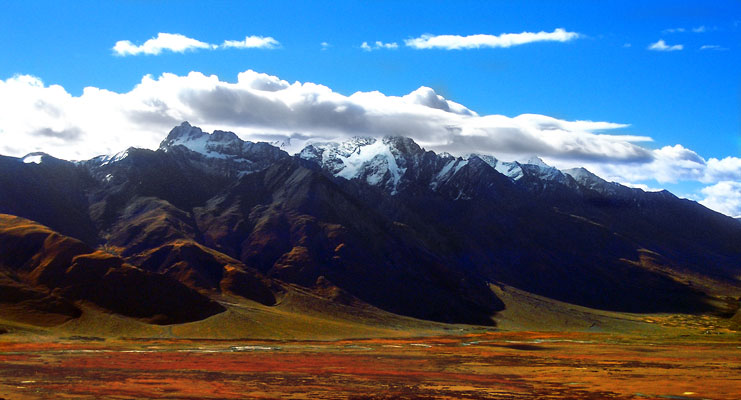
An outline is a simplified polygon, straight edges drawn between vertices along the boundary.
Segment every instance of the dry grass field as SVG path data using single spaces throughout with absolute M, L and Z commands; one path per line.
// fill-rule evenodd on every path
M 0 397 L 7 399 L 89 399 L 104 398 L 127 399 L 231 399 L 254 398 L 324 399 L 343 398 L 368 399 L 517 399 L 521 398 L 628 399 L 738 399 L 741 392 L 741 342 L 736 334 L 651 337 L 595 333 L 491 332 L 441 336 L 314 341 L 298 340 L 208 340 L 104 339 L 73 337 L 55 339 L 5 336 L 0 344 Z
M 297 290 L 290 292 L 275 308 L 252 302 L 232 303 L 223 298 L 228 311 L 195 323 L 156 326 L 86 307 L 81 317 L 53 327 L 41 327 L 0 321 L 0 365 L 0 399 L 141 399 L 145 398 L 168 399 L 508 399 L 528 398 L 615 399 L 740 399 L 741 390 L 741 334 L 730 329 L 732 320 L 706 315 L 654 314 L 630 314 L 599 311 L 551 301 L 506 286 L 492 288 L 507 304 L 506 310 L 495 316 L 497 328 L 441 324 L 401 317 L 371 308 L 344 307 Z

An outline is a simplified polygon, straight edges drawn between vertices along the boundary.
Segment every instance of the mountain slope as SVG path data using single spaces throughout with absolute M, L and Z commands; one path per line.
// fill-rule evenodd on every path
M 491 283 L 500 283 L 546 298 L 587 307 L 622 312 L 669 312 L 735 314 L 741 292 L 741 224 L 691 201 L 680 199 L 667 192 L 646 192 L 607 182 L 583 169 L 560 171 L 535 158 L 519 162 L 504 162 L 487 155 L 452 156 L 424 150 L 408 137 L 354 138 L 342 143 L 311 143 L 294 157 L 269 144 L 244 142 L 232 133 L 217 131 L 210 135 L 186 123 L 174 128 L 156 151 L 131 149 L 112 157 L 103 156 L 75 164 L 41 157 L 40 165 L 10 158 L 0 159 L 6 169 L 0 176 L 13 190 L 0 192 L 0 207 L 62 230 L 103 250 L 90 263 L 117 263 L 140 275 L 176 283 L 192 293 L 219 301 L 229 297 L 274 308 L 298 289 L 343 305 L 374 307 L 398 314 L 442 322 L 489 324 L 504 305 L 491 289 Z M 77 295 L 48 306 L 64 318 L 74 318 Z M 35 281 L 15 280 L 25 285 L 21 294 L 38 302 L 46 296 Z M 23 199 L 27 193 L 39 194 L 31 204 Z M 80 254 L 93 253 L 88 246 Z
M 0 280 L 3 286 L 2 302 L 16 304 L 25 302 L 32 314 L 40 312 L 59 314 L 71 318 L 80 316 L 77 302 L 88 302 L 107 311 L 158 324 L 173 324 L 199 320 L 223 311 L 222 307 L 179 283 L 162 275 L 149 273 L 125 263 L 122 259 L 100 251 L 95 251 L 80 241 L 58 234 L 43 226 L 22 218 L 0 213 Z
M 699 311 L 712 309 L 709 298 L 696 289 L 656 269 L 647 269 L 636 262 L 647 248 L 660 255 L 666 270 L 711 276 L 721 284 L 738 285 L 741 232 L 730 219 L 694 203 L 663 193 L 649 193 L 606 182 L 587 171 L 564 173 L 534 158 L 525 162 L 501 162 L 490 156 L 475 155 L 459 158 L 397 146 L 390 137 L 379 141 L 355 138 L 346 145 L 326 145 L 322 157 L 314 156 L 317 149 L 307 148 L 300 157 L 320 164 L 325 171 L 344 181 L 347 153 L 363 155 L 363 147 L 385 145 L 390 148 L 383 151 L 376 149 L 370 154 L 383 154 L 354 167 L 348 183 L 359 187 L 357 198 L 368 200 L 365 204 L 426 234 L 429 248 L 452 264 L 473 270 L 487 279 L 506 282 L 538 294 L 591 307 L 624 311 Z M 377 165 L 405 165 L 398 180 L 387 173 L 384 180 L 367 181 L 368 171 L 384 171 Z M 396 161 L 386 161 L 390 154 L 402 154 Z M 336 148 L 353 150 L 335 156 Z
M 203 230 L 204 243 L 233 256 L 273 277 L 311 287 L 321 278 L 371 304 L 386 310 L 416 317 L 446 322 L 491 323 L 489 317 L 502 305 L 483 283 L 462 271 L 449 267 L 415 240 L 406 227 L 369 210 L 330 179 L 318 171 L 302 167 L 295 159 L 273 165 L 264 171 L 243 177 L 238 184 L 196 211 L 198 224 Z
M 57 159 L 41 153 L 21 158 L 0 156 L 0 209 L 0 213 L 12 214 L 41 222 L 64 234 L 75 237 L 89 244 L 95 244 L 98 240 L 97 229 L 88 214 L 88 201 L 85 193 L 96 183 L 86 170 L 70 162 Z

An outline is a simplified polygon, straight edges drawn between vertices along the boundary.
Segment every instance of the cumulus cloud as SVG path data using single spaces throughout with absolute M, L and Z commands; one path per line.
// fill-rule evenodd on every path
M 479 34 L 466 36 L 454 35 L 434 35 L 426 34 L 419 37 L 405 40 L 405 44 L 409 47 L 417 49 L 443 49 L 450 50 L 480 48 L 505 48 L 529 43 L 547 41 L 566 42 L 579 38 L 580 34 L 573 32 L 569 32 L 562 28 L 558 28 L 551 32 L 542 31 L 538 32 L 504 33 L 499 35 Z
M 741 217 L 741 182 L 735 181 L 721 181 L 714 185 L 703 188 L 700 192 L 706 197 L 699 202 L 707 207 L 730 216 Z
M 149 39 L 140 45 L 136 45 L 128 40 L 123 40 L 119 41 L 114 45 L 113 50 L 116 54 L 121 56 L 142 54 L 157 55 L 164 50 L 181 53 L 189 50 L 202 49 L 211 49 L 217 46 L 184 36 L 180 34 L 162 33 L 158 33 L 157 37 Z
M 725 180 L 730 180 L 741 181 L 741 158 L 733 157 L 730 156 L 722 159 L 712 158 L 707 161 L 707 172 L 704 177 L 703 182 L 715 182 Z
M 463 115 L 477 116 L 478 114 L 462 105 L 447 99 L 436 93 L 432 88 L 422 86 L 416 90 L 402 97 L 402 99 L 409 103 L 423 105 L 432 108 Z
M 651 44 L 647 47 L 648 50 L 659 51 L 676 51 L 683 50 L 683 46 L 682 44 L 672 45 L 667 45 L 665 41 L 661 39 L 656 42 Z
M 507 161 L 537 155 L 558 168 L 584 167 L 608 180 L 637 183 L 656 180 L 660 183 L 691 181 L 707 183 L 703 204 L 725 213 L 735 210 L 733 182 L 741 182 L 741 157 L 706 158 L 679 144 L 652 149 L 645 146 L 652 138 L 627 132 L 628 124 L 581 120 L 571 121 L 535 114 L 525 114 L 513 117 L 498 115 L 482 115 L 442 96 L 429 87 L 422 87 L 402 96 L 390 96 L 377 91 L 356 93 L 346 96 L 320 84 L 285 81 L 275 76 L 249 70 L 238 74 L 236 82 L 227 82 L 214 75 L 192 72 L 184 76 L 166 73 L 158 77 L 146 76 L 130 91 L 121 93 L 89 86 L 77 97 L 58 85 L 47 85 L 35 76 L 21 75 L 0 81 L 0 151 L 6 155 L 21 156 L 38 150 L 66 159 L 85 159 L 101 154 L 112 154 L 131 146 L 155 149 L 172 127 L 186 120 L 207 130 L 232 130 L 246 140 L 265 140 L 289 143 L 342 139 L 352 136 L 404 135 L 412 138 L 427 149 L 457 154 L 480 153 L 490 154 Z
M 606 179 L 621 182 L 636 182 L 654 180 L 660 183 L 675 183 L 685 181 L 691 181 L 709 184 L 724 181 L 741 181 L 741 158 L 731 156 L 721 159 L 715 158 L 705 159 L 693 151 L 679 144 L 671 146 L 665 146 L 651 151 L 650 161 L 643 163 L 607 163 L 601 162 L 595 163 L 587 160 L 584 165 L 593 172 Z
M 381 49 L 397 49 L 399 45 L 395 42 L 390 43 L 386 43 L 379 41 L 375 41 L 374 43 L 369 45 L 368 42 L 363 42 L 360 47 L 362 49 L 365 51 L 371 51 Z
M 180 34 L 164 33 L 158 33 L 157 37 L 149 39 L 140 45 L 136 45 L 128 40 L 123 40 L 119 41 L 114 45 L 113 50 L 116 55 L 123 56 L 144 54 L 151 55 L 157 55 L 165 51 L 181 53 L 192 50 L 202 49 L 235 48 L 257 48 L 270 49 L 279 47 L 279 42 L 272 37 L 250 36 L 246 36 L 244 40 L 225 40 L 221 46 L 200 41 Z

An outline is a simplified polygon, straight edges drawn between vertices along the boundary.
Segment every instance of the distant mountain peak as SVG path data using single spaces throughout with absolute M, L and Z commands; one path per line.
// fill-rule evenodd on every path
M 160 150 L 167 152 L 178 146 L 182 146 L 207 158 L 214 159 L 230 160 L 242 164 L 250 164 L 257 159 L 264 159 L 275 160 L 288 155 L 277 147 L 263 142 L 255 143 L 242 140 L 234 132 L 216 130 L 212 133 L 203 132 L 201 128 L 192 126 L 186 121 L 171 130 L 167 137 L 160 145 Z
M 543 168 L 553 168 L 553 167 L 545 163 L 540 157 L 536 156 L 532 156 L 524 160 L 518 162 L 521 164 L 534 165 Z
M 350 180 L 355 179 L 360 179 L 372 186 L 383 186 L 395 194 L 406 168 L 399 165 L 402 153 L 415 148 L 408 142 L 412 139 L 396 137 L 385 137 L 381 140 L 371 137 L 353 137 L 342 142 L 333 142 L 315 143 L 307 146 L 298 154 L 300 158 L 316 162 L 332 175 Z
M 201 128 L 192 126 L 185 120 L 181 125 L 174 127 L 160 145 L 160 149 L 167 151 L 176 146 L 181 145 L 186 147 L 193 151 L 201 153 L 209 153 L 208 144 L 211 142 L 241 141 L 235 134 L 229 135 L 225 132 L 219 131 L 214 132 L 216 135 L 203 132 Z
M 198 127 L 193 127 L 189 122 L 185 121 L 180 124 L 180 125 L 173 128 L 169 133 L 165 140 L 160 144 L 160 148 L 161 148 L 173 145 L 174 142 L 178 141 L 182 141 L 196 139 L 208 134 L 206 134 Z
M 608 183 L 606 181 L 590 171 L 583 167 L 576 167 L 578 168 L 566 169 L 562 171 L 562 172 L 572 177 L 579 183 L 583 185 L 600 184 Z

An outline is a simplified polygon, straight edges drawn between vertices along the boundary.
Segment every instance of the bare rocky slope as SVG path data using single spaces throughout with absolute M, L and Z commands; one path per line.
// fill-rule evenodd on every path
M 335 301 L 365 303 L 396 314 L 449 323 L 492 324 L 491 316 L 505 307 L 489 286 L 494 281 L 558 301 L 610 311 L 710 313 L 729 316 L 736 312 L 741 291 L 741 223 L 667 192 L 645 192 L 605 181 L 583 169 L 560 171 L 537 159 L 506 163 L 484 155 L 453 156 L 426 151 L 405 137 L 357 138 L 341 143 L 312 143 L 294 157 L 269 144 L 244 142 L 230 132 L 206 133 L 186 123 L 173 129 L 157 151 L 131 148 L 117 155 L 73 163 L 43 155 L 38 163 L 0 156 L 0 212 L 34 220 L 52 230 L 6 215 L 0 242 L 3 284 L 17 294 L 0 300 L 7 303 L 32 300 L 55 313 L 74 319 L 76 302 L 87 301 L 113 312 L 159 323 L 174 323 L 219 313 L 220 296 L 233 295 L 271 307 L 290 286 L 337 294 Z M 56 260 L 53 280 L 41 282 L 33 276 L 30 261 L 43 253 Z M 53 230 L 70 237 L 63 246 L 73 248 L 65 257 L 43 247 Z M 118 298 L 75 288 L 97 282 Z M 14 224 L 27 227 L 21 238 L 12 235 Z M 177 307 L 200 310 L 185 317 Z M 17 253 L 14 243 L 21 243 L 28 249 Z

